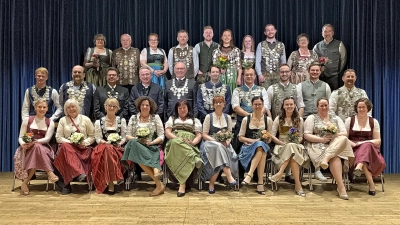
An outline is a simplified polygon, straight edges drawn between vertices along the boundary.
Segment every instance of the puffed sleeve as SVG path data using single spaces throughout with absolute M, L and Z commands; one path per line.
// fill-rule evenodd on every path
M 266 130 L 271 133 L 272 129 L 272 126 L 273 122 L 271 118 L 269 117 L 267 117 L 267 126 Z
M 379 123 L 375 118 L 374 120 L 374 128 L 373 132 L 377 132 L 378 133 L 379 132 L 380 134 L 380 127 Z
M 340 131 L 338 131 L 339 133 L 343 132 L 347 132 L 344 124 L 342 119 L 340 117 L 336 116 L 336 118 L 338 122 L 338 127 L 339 125 L 338 130 Z
M 194 120 L 195 120 L 195 132 L 200 132 L 201 134 L 202 130 L 202 125 L 200 121 L 200 119 L 199 121 L 196 117 Z
M 348 117 L 345 121 L 345 127 L 346 131 L 348 131 L 349 133 L 350 129 L 351 117 Z
M 245 136 L 247 123 L 248 122 L 247 119 L 248 117 L 247 116 L 243 118 L 240 129 L 238 137 L 239 136 Z
M 122 118 L 121 121 L 121 126 L 120 130 L 121 129 L 120 131 L 121 141 L 125 142 L 126 140 L 127 126 L 125 118 Z
M 232 132 L 233 126 L 232 120 L 229 114 L 228 116 L 228 125 L 227 123 L 228 127 L 228 131 Z
M 211 115 L 207 114 L 204 120 L 203 125 L 203 133 L 207 133 L 208 135 L 210 128 L 210 116 Z
M 22 125 L 21 123 L 19 138 L 18 140 L 20 145 L 21 145 L 25 143 L 22 139 L 23 135 L 26 133 L 27 129 L 27 128 L 29 117 L 25 117 L 23 120 Z
M 273 122 L 272 124 L 271 135 L 276 137 L 278 132 L 279 124 L 279 116 L 277 116 Z
M 161 118 L 160 119 L 159 115 L 155 115 L 157 130 L 157 138 L 161 138 L 159 139 L 164 140 L 165 137 L 163 124 Z
M 302 117 L 300 117 L 300 122 L 299 127 L 300 137 L 303 138 L 304 130 L 304 122 Z
M 133 128 L 133 120 L 136 115 L 132 115 L 128 123 L 128 125 L 126 131 L 126 136 L 133 136 L 131 137 L 135 136 L 132 134 L 134 134 L 132 130 Z
M 304 134 L 313 134 L 314 126 L 314 115 L 310 115 L 310 117 L 309 115 L 304 123 Z
M 172 128 L 173 122 L 173 120 L 172 115 L 171 118 L 170 116 L 168 120 L 165 124 L 165 128 Z
M 96 120 L 94 124 L 95 131 L 95 135 L 96 143 L 98 143 L 98 145 L 103 138 L 102 131 L 100 123 L 100 120 Z

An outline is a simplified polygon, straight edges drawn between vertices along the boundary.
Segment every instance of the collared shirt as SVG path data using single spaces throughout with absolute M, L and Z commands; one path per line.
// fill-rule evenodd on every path
M 194 70 L 194 76 L 196 77 L 197 74 L 199 69 L 199 61 L 197 51 L 194 49 L 193 48 L 192 54 Z M 169 70 L 171 74 L 174 74 L 173 69 L 174 68 L 173 61 L 173 51 L 170 50 L 168 56 L 168 58 Z M 184 48 L 181 48 L 180 45 L 178 45 L 174 48 L 178 48 L 182 49 L 190 47 L 189 46 L 187 43 Z M 189 69 L 188 67 L 187 69 Z
M 108 83 L 107 84 L 113 91 L 116 87 L 116 85 L 112 86 Z
M 261 75 L 262 74 L 261 69 L 261 62 L 262 58 L 261 54 L 262 50 L 262 42 L 261 42 L 257 45 L 256 52 L 256 59 L 255 68 L 257 75 Z M 281 62 L 281 64 L 285 64 L 286 62 L 286 54 L 285 47 L 283 51 L 283 52 L 280 58 Z M 267 42 L 270 47 L 271 42 L 272 43 L 276 44 L 276 40 L 275 38 L 273 42 L 268 41 L 268 39 L 266 39 Z M 282 45 L 284 46 L 283 42 Z

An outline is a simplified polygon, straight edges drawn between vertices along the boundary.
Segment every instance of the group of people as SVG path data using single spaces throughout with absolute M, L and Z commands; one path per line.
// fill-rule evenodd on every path
M 96 47 L 88 49 L 83 67 L 78 65 L 72 68 L 72 81 L 63 84 L 58 92 L 46 84 L 48 71 L 41 67 L 35 71 L 36 84 L 26 90 L 22 113 L 22 122 L 19 141 L 20 145 L 15 154 L 15 175 L 22 180 L 21 193 L 29 194 L 28 184 L 36 169 L 47 171 L 50 182 L 56 182 L 64 194 L 69 194 L 72 190 L 70 182 L 74 180 L 93 182 L 98 193 L 115 193 L 114 183 L 120 184 L 129 180 L 131 172 L 142 170 L 154 180 L 156 187 L 149 195 L 156 196 L 164 193 L 166 187 L 159 179 L 162 164 L 166 163 L 169 179 L 179 184 L 178 197 L 182 197 L 198 177 L 203 181 L 210 181 L 208 193 L 215 194 L 215 182 L 221 182 L 220 172 L 225 172 L 229 187 L 234 187 L 240 183 L 245 186 L 256 180 L 258 194 L 265 194 L 263 177 L 267 154 L 271 155 L 273 163 L 278 167 L 278 172 L 267 179 L 277 183 L 283 176 L 290 181 L 292 176 L 296 195 L 306 197 L 300 182 L 299 166 L 310 168 L 311 162 L 316 169 L 315 178 L 321 181 L 327 180 L 319 170 L 329 168 L 337 184 L 339 198 L 348 199 L 342 178 L 342 171 L 350 172 L 357 176 L 365 174 L 369 183 L 369 194 L 376 195 L 372 177 L 381 174 L 386 165 L 379 150 L 381 141 L 379 123 L 371 117 L 372 105 L 364 90 L 355 87 L 356 75 L 353 69 L 345 70 L 342 77 L 345 86 L 336 89 L 334 81 L 345 65 L 345 46 L 339 41 L 332 39 L 334 29 L 330 24 L 323 26 L 324 41 L 316 45 L 314 50 L 307 50 L 308 36 L 304 34 L 298 36 L 299 51 L 291 54 L 287 63 L 283 44 L 275 39 L 276 29 L 271 23 L 265 26 L 266 41 L 261 42 L 254 53 L 254 41 L 249 35 L 244 38 L 242 52 L 234 46 L 232 32 L 226 29 L 222 34 L 220 46 L 212 41 L 213 29 L 207 25 L 204 29 L 204 41 L 193 47 L 188 46 L 188 32 L 179 30 L 177 39 L 180 44 L 169 51 L 168 58 L 163 49 L 157 48 L 158 38 L 156 34 L 149 34 L 149 47 L 140 52 L 131 46 L 131 37 L 126 34 L 121 36 L 122 47 L 112 52 L 105 48 L 105 37 L 97 34 L 94 40 Z M 48 144 L 54 133 L 58 146 L 57 155 Z M 330 61 L 317 61 L 320 50 Z M 165 74 L 169 68 L 173 79 L 165 80 Z M 231 114 L 236 114 L 236 124 L 232 123 Z M 321 74 L 333 84 L 320 80 Z

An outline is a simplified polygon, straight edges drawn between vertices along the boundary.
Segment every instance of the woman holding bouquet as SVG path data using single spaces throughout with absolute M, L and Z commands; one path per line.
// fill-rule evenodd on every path
M 213 64 L 221 68 L 222 71 L 221 78 L 220 77 L 222 83 L 228 85 L 230 88 L 231 94 L 236 87 L 241 84 L 242 69 L 241 68 L 241 60 L 240 56 L 241 52 L 239 48 L 235 47 L 233 39 L 233 34 L 231 30 L 227 29 L 222 32 L 220 44 L 220 47 L 213 51 Z
M 359 177 L 363 171 L 368 181 L 369 187 L 368 194 L 373 196 L 376 194 L 373 176 L 378 176 L 382 173 L 386 166 L 384 159 L 380 153 L 379 148 L 381 143 L 379 122 L 376 119 L 369 117 L 367 113 L 372 110 L 373 106 L 371 102 L 366 98 L 359 98 L 354 105 L 354 110 L 357 114 L 357 115 L 347 118 L 345 122 L 345 126 L 348 133 L 349 140 L 354 152 L 355 158 L 352 168 L 354 170 L 353 174 Z
M 347 138 L 347 133 L 343 121 L 337 116 L 328 114 L 329 106 L 329 102 L 327 98 L 321 98 L 317 100 L 317 114 L 308 116 L 308 117 L 304 123 L 304 138 L 307 140 L 306 145 L 309 155 L 315 167 L 321 167 L 326 170 L 329 167 L 332 174 L 337 183 L 337 191 L 341 199 L 348 200 L 349 198 L 346 192 L 342 177 L 342 166 L 341 159 L 345 160 L 343 169 L 348 170 L 353 161 L 354 155 L 349 141 Z
M 103 86 L 107 84 L 106 79 L 107 73 L 107 69 L 111 66 L 112 50 L 105 48 L 106 42 L 106 37 L 102 34 L 98 34 L 94 36 L 93 42 L 96 47 L 88 48 L 85 55 L 84 64 L 83 64 L 86 70 L 85 75 L 86 81 L 91 83 L 96 86 Z
M 34 108 L 36 112 L 36 116 L 31 116 L 24 118 L 20 129 L 19 142 L 20 146 L 16 151 L 14 158 L 14 170 L 15 176 L 23 181 L 21 188 L 21 192 L 24 196 L 29 194 L 28 184 L 37 169 L 44 170 L 48 175 L 49 180 L 54 183 L 59 179 L 53 172 L 53 168 L 51 162 L 54 157 L 54 152 L 48 144 L 54 132 L 54 125 L 53 121 L 45 117 L 48 108 L 46 99 L 39 99 L 34 102 Z
M 135 103 L 138 113 L 137 115 L 133 115 L 129 120 L 126 138 L 128 142 L 125 147 L 124 155 L 122 157 L 122 162 L 126 169 L 129 170 L 128 161 L 137 163 L 154 181 L 156 185 L 156 189 L 148 195 L 152 196 L 157 196 L 163 194 L 165 190 L 165 187 L 158 178 L 161 169 L 162 161 L 160 158 L 163 154 L 159 147 L 163 142 L 164 138 L 164 130 L 162 122 L 160 118 L 156 113 L 157 109 L 156 103 L 150 98 L 146 96 L 142 96 L 135 100 Z
M 300 196 L 305 197 L 306 195 L 302 189 L 300 178 L 300 174 L 299 165 L 304 167 L 309 167 L 308 156 L 304 147 L 301 143 L 303 138 L 303 121 L 296 108 L 294 97 L 286 97 L 283 102 L 280 115 L 276 117 L 273 123 L 271 135 L 272 135 L 272 141 L 276 144 L 272 152 L 272 161 L 279 167 L 279 171 L 269 179 L 273 182 L 277 182 L 281 179 L 286 168 L 289 165 L 292 171 L 295 182 L 295 193 Z M 279 138 L 275 137 L 279 134 Z
M 59 143 L 59 147 L 57 155 L 54 162 L 54 165 L 62 176 L 65 185 L 62 189 L 62 194 L 69 194 L 71 191 L 71 185 L 69 184 L 75 177 L 80 182 L 86 179 L 88 183 L 90 182 L 91 162 L 91 155 L 92 149 L 90 146 L 95 142 L 95 134 L 94 127 L 90 119 L 86 116 L 80 114 L 80 110 L 79 103 L 74 99 L 69 99 L 65 102 L 64 109 L 65 116 L 59 120 L 56 136 L 57 143 Z
M 193 116 L 190 104 L 186 100 L 182 100 L 176 103 L 174 111 L 174 115 L 169 118 L 165 125 L 166 129 L 166 136 L 169 140 L 166 145 L 165 154 L 165 159 L 171 175 L 170 179 L 180 184 L 177 194 L 178 197 L 183 197 L 185 193 L 186 184 L 188 189 L 198 175 L 201 174 L 201 170 L 203 165 L 203 161 L 200 157 L 200 152 L 197 146 L 200 142 L 202 138 L 202 126 L 199 120 Z
M 233 187 L 239 183 L 232 177 L 238 174 L 238 158 L 230 143 L 233 136 L 232 129 L 232 122 L 230 116 L 222 112 L 224 111 L 225 105 L 225 100 L 223 96 L 217 94 L 213 99 L 214 112 L 207 115 L 203 124 L 203 141 L 200 146 L 201 158 L 204 163 L 204 167 L 202 171 L 201 178 L 203 181 L 210 180 L 209 187 L 209 194 L 215 194 L 214 184 L 220 171 L 223 170 L 227 177 L 230 187 Z
M 257 193 L 261 195 L 265 195 L 263 176 L 266 160 L 266 154 L 270 148 L 267 144 L 271 141 L 271 136 L 269 132 L 271 132 L 272 124 L 272 120 L 268 117 L 262 113 L 264 102 L 263 98 L 261 96 L 257 96 L 252 98 L 251 103 L 252 103 L 253 113 L 243 118 L 240 129 L 238 137 L 239 137 L 239 141 L 243 143 L 239 156 L 240 161 L 245 170 L 249 170 L 245 178 L 242 182 L 243 185 L 248 185 L 252 178 L 254 172 L 257 167 L 258 182 L 257 185 Z M 248 167 L 250 163 L 250 169 Z
M 109 194 L 114 194 L 114 181 L 123 181 L 123 172 L 121 168 L 120 161 L 124 150 L 121 146 L 125 143 L 126 123 L 126 120 L 115 115 L 118 110 L 120 109 L 118 100 L 115 98 L 109 98 L 104 102 L 104 107 L 106 111 L 106 116 L 95 122 L 95 138 L 98 145 L 93 150 L 91 157 L 92 173 L 94 184 L 96 188 L 96 192 L 100 194 L 105 192 Z M 108 192 L 105 191 L 107 186 L 108 184 Z

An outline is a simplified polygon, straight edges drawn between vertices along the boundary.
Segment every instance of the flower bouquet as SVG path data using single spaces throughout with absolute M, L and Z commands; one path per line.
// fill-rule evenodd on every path
M 271 135 L 271 134 L 265 130 L 260 130 L 258 133 L 258 138 L 261 139 L 259 140 L 264 142 L 267 143 L 267 139 L 272 136 Z
M 107 139 L 107 143 L 114 145 L 118 145 L 121 139 L 121 136 L 117 133 L 112 133 L 108 135 Z
M 338 129 L 334 124 L 328 123 L 326 125 L 322 126 L 322 131 L 324 135 L 325 135 L 329 134 L 334 135 L 338 132 Z
M 30 143 L 34 141 L 34 138 L 33 133 L 24 133 L 23 138 L 22 136 L 22 140 L 26 143 Z
M 150 131 L 148 127 L 141 127 L 136 130 L 136 137 L 137 137 L 139 142 L 145 143 L 147 138 L 150 136 Z
M 75 133 L 72 133 L 69 139 L 72 144 L 78 144 L 78 145 L 82 144 L 83 140 L 84 140 L 84 136 L 83 134 L 78 132 L 73 132 Z
M 254 63 L 254 61 L 245 59 L 243 60 L 242 61 L 242 65 L 243 69 L 248 69 L 253 67 Z
M 299 129 L 295 127 L 291 127 L 287 133 L 286 133 L 288 137 L 289 142 L 295 143 L 299 143 L 300 135 Z
M 329 58 L 327 57 L 319 57 L 318 61 L 321 66 L 326 66 L 324 65 L 328 64 L 329 60 Z
M 90 59 L 90 62 L 94 62 L 98 63 L 99 61 L 99 55 L 97 54 L 93 54 Z M 97 71 L 99 71 L 99 67 L 97 65 Z
M 224 142 L 228 140 L 233 138 L 234 136 L 235 135 L 231 132 L 225 129 L 223 129 L 219 131 L 218 132 L 213 134 L 212 136 L 216 141 L 220 142 Z
M 222 56 L 219 56 L 215 64 L 216 64 L 217 67 L 221 69 L 227 69 L 229 63 L 229 59 L 228 56 L 224 55 L 220 55 Z

